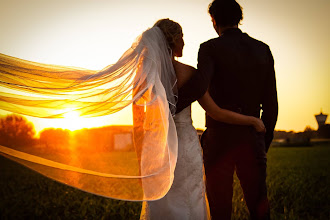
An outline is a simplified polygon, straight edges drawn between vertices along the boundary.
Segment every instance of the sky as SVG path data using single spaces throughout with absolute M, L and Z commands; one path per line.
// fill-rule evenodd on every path
M 0 0 L 0 53 L 42 63 L 81 67 L 98 70 L 117 61 L 120 57 L 131 45 L 137 36 L 150 27 L 160 18 L 169 18 L 180 23 L 183 29 L 185 44 L 183 55 L 178 61 L 197 67 L 197 53 L 201 43 L 217 36 L 213 28 L 207 9 L 211 0 L 169 0 L 165 1 L 151 0 L 31 0 Z M 297 131 L 303 131 L 307 125 L 317 130 L 317 125 L 314 115 L 320 113 L 321 109 L 326 114 L 330 114 L 330 12 L 330 0 L 237 0 L 243 8 L 244 18 L 239 28 L 251 36 L 268 44 L 274 56 L 279 105 L 279 114 L 276 130 Z M 194 127 L 204 129 L 205 118 L 203 109 L 195 102 L 192 106 L 192 115 Z M 38 130 L 48 126 L 59 127 L 64 123 L 54 120 L 43 122 L 35 118 L 27 117 L 33 122 Z M 82 126 L 77 118 L 71 116 L 71 121 L 66 122 L 67 126 L 74 124 Z M 90 125 L 98 122 L 94 121 L 85 122 Z M 2 110 L 0 114 L 7 114 Z M 99 122 L 105 120 L 100 117 Z

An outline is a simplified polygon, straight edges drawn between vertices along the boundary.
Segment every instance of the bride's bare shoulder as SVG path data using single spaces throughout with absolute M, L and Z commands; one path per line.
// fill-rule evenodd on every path
M 174 66 L 176 70 L 176 66 L 179 71 L 180 69 L 180 72 L 189 73 L 193 74 L 196 70 L 197 69 L 189 65 L 182 63 L 178 61 L 174 61 Z
M 191 78 L 194 73 L 195 75 L 196 70 L 195 68 L 186 64 L 176 61 L 174 61 L 174 67 L 176 74 L 178 82 L 178 86 L 179 88 L 184 84 Z

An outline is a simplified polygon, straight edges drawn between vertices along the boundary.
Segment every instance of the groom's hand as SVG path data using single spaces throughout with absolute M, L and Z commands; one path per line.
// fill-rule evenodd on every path
M 253 127 L 255 128 L 257 132 L 266 133 L 266 129 L 264 124 L 263 121 L 259 118 L 253 117 L 254 119 Z

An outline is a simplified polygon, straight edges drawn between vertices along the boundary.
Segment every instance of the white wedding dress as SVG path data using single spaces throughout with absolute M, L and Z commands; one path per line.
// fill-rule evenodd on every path
M 191 107 L 189 106 L 175 116 L 174 119 L 177 131 L 178 139 L 178 156 L 177 163 L 174 174 L 174 179 L 173 184 L 166 196 L 159 200 L 146 202 L 143 202 L 141 215 L 140 219 L 146 220 L 161 219 L 172 220 L 176 219 L 181 220 L 189 219 L 194 220 L 200 220 L 209 218 L 207 202 L 204 181 L 204 175 L 202 151 L 197 133 L 192 124 L 191 113 Z

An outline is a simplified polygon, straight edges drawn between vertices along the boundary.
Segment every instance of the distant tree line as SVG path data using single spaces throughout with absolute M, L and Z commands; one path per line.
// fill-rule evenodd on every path
M 112 126 L 88 129 L 85 128 L 72 132 L 70 130 L 58 128 L 47 128 L 41 131 L 38 138 L 36 136 L 36 132 L 33 123 L 29 122 L 25 117 L 14 114 L 5 116 L 0 117 L 0 145 L 10 147 L 15 149 L 34 150 L 44 153 L 60 152 L 63 153 L 74 150 L 81 153 L 104 152 L 116 150 L 132 151 L 134 148 L 132 141 L 130 137 L 132 134 L 132 126 Z M 303 132 L 286 131 L 276 130 L 274 133 L 274 140 L 284 140 L 288 143 L 296 142 L 309 143 L 311 139 L 320 138 L 330 138 L 330 129 L 329 125 L 326 125 L 318 130 L 313 129 L 308 125 Z M 116 138 L 116 134 L 120 134 Z M 203 133 L 200 130 L 199 134 Z
M 300 136 L 306 138 L 312 139 L 321 138 L 319 139 L 326 138 L 330 138 L 330 133 L 329 126 L 324 126 L 320 128 L 317 130 L 314 129 L 309 126 L 306 126 L 305 130 L 302 132 L 287 131 L 277 130 L 274 131 L 274 139 L 286 139 L 291 138 L 294 136 Z
M 23 150 L 33 149 L 43 153 L 61 152 L 63 153 L 74 150 L 77 152 L 86 153 L 91 152 L 103 152 L 115 150 L 134 150 L 132 140 L 130 139 L 132 132 L 132 126 L 112 126 L 88 129 L 84 128 L 73 132 L 67 129 L 55 128 L 47 128 L 41 131 L 38 138 L 36 136 L 36 132 L 33 123 L 29 122 L 25 117 L 16 114 L 12 114 L 4 117 L 0 117 L 0 145 L 17 149 L 25 149 Z M 115 137 L 116 134 L 121 134 L 120 139 Z M 122 134 L 129 134 L 124 137 Z

